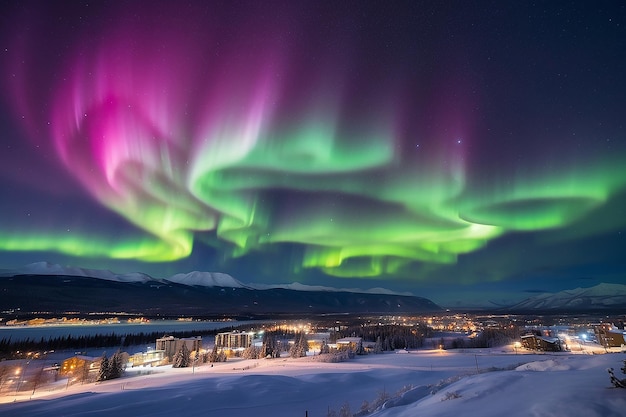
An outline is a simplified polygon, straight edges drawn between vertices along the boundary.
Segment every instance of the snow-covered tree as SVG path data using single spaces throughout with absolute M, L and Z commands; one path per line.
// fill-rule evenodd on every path
M 292 358 L 305 357 L 308 350 L 308 343 L 306 337 L 304 333 L 299 333 L 295 335 L 294 343 L 290 349 L 290 355 Z
M 339 411 L 339 417 L 353 417 L 353 415 L 351 411 L 350 412 L 350 407 L 348 403 L 344 403 L 341 407 Z
M 374 353 L 377 354 L 382 353 L 383 351 L 383 345 L 382 340 L 380 336 L 378 336 L 376 340 L 376 343 L 374 349 Z
M 110 359 L 108 365 L 109 367 L 107 379 L 113 379 L 121 377 L 125 369 L 125 362 L 124 355 L 118 350 Z
M 103 353 L 100 362 L 100 367 L 98 372 L 97 381 L 101 381 L 113 379 L 121 377 L 125 369 L 125 365 L 127 361 L 127 354 L 122 353 L 119 349 L 116 353 L 109 358 L 107 358 L 106 353 Z M 86 365 L 84 371 L 86 377 L 88 371 L 88 367 Z
M 261 348 L 260 354 L 260 358 L 276 358 L 280 357 L 280 347 L 277 341 L 275 336 L 266 332 L 263 338 L 263 344 Z
M 218 362 L 218 350 L 217 345 L 214 345 L 212 350 L 208 357 L 208 361 L 212 363 L 217 362 Z
M 611 383 L 616 387 L 621 388 L 626 388 L 626 377 L 625 379 L 621 379 L 617 378 L 614 374 L 614 369 L 612 368 L 608 368 L 607 370 L 610 376 Z M 624 365 L 621 369 L 622 373 L 626 374 L 626 360 L 623 361 Z
M 175 368 L 179 368 L 188 367 L 190 364 L 190 352 L 186 344 L 187 343 L 183 343 L 180 349 L 177 351 L 173 357 L 173 362 L 172 366 Z
M 261 353 L 261 350 L 257 347 L 253 345 L 251 345 L 243 351 L 242 356 L 245 359 L 258 359 Z
M 107 359 L 106 353 L 103 353 L 103 354 L 100 361 L 100 367 L 98 373 L 97 381 L 103 381 L 108 379 L 109 375 L 109 371 L 110 367 L 108 357 Z
M 366 352 L 363 346 L 362 340 L 359 340 L 356 346 L 355 351 L 354 353 L 357 355 L 365 355 L 366 353 Z

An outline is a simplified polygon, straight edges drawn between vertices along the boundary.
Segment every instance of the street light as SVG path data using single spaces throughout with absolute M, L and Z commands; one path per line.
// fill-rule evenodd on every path
M 518 341 L 517 340 L 514 344 L 515 354 L 517 355 L 518 351 L 517 353 L 518 348 L 522 347 L 521 346 L 521 343 Z
M 18 392 L 23 380 L 23 378 L 26 373 L 26 369 L 27 369 L 30 362 L 30 360 L 29 359 L 23 369 L 19 367 L 16 371 L 16 376 L 19 375 L 18 383 L 17 384 L 15 394 L 15 400 L 17 400 Z

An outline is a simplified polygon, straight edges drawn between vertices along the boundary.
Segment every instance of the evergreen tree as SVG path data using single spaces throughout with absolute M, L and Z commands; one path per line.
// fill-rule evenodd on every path
M 383 348 L 384 351 L 392 351 L 394 350 L 389 337 L 385 337 L 383 344 L 384 347 Z
M 378 336 L 376 340 L 376 343 L 374 349 L 374 353 L 377 354 L 382 353 L 383 351 L 383 344 L 380 336 Z
M 257 346 L 251 345 L 243 351 L 242 357 L 245 359 L 258 359 L 261 353 L 261 350 L 256 347 Z
M 109 361 L 106 355 L 106 353 L 103 353 L 103 354 L 100 361 L 100 366 L 98 374 L 97 381 L 104 381 L 108 379 L 109 375 Z
M 339 417 L 353 417 L 353 415 L 351 411 L 350 412 L 350 407 L 348 403 L 346 403 L 342 405 L 339 411 Z
M 217 345 L 214 345 L 214 346 L 210 354 L 209 353 L 208 361 L 212 363 L 217 362 L 218 362 L 218 350 Z
M 617 378 L 614 374 L 614 370 L 612 367 L 607 369 L 608 373 L 609 373 L 611 382 L 615 387 L 620 388 L 626 388 L 626 379 L 621 379 Z M 621 369 L 623 371 L 622 372 L 626 374 L 626 360 L 623 361 L 624 365 Z
M 280 352 L 279 345 L 277 341 L 275 336 L 266 332 L 263 338 L 263 343 L 260 354 L 259 358 L 276 358 L 280 357 Z
M 290 350 L 290 355 L 292 358 L 305 357 L 308 350 L 308 343 L 306 337 L 304 333 L 300 333 L 296 335 L 294 342 Z
M 357 355 L 364 355 L 366 354 L 365 350 L 363 346 L 362 340 L 359 340 L 358 345 L 357 343 L 356 349 L 354 353 Z
M 173 358 L 173 368 L 179 368 L 188 367 L 190 364 L 190 352 L 186 344 L 187 343 L 183 343 L 180 349 L 176 353 Z
M 109 371 L 107 379 L 111 379 L 120 378 L 123 373 L 125 368 L 124 359 L 123 355 L 119 349 L 109 360 Z

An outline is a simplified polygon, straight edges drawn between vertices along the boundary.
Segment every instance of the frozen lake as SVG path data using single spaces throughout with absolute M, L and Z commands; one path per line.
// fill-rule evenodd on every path
M 98 334 L 102 335 L 114 333 L 118 335 L 159 332 L 166 333 L 189 331 L 198 331 L 224 329 L 249 324 L 259 324 L 260 321 L 189 321 L 164 320 L 160 321 L 151 321 L 147 323 L 89 324 L 50 325 L 34 326 L 0 326 L 0 340 L 11 338 L 11 342 L 29 339 L 35 340 L 69 336 L 90 336 Z

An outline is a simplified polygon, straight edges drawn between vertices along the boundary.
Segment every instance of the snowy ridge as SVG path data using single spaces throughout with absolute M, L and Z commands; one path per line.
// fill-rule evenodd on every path
M 586 309 L 601 308 L 622 307 L 626 305 L 626 285 L 602 283 L 593 287 L 587 288 L 578 288 L 571 290 L 567 290 L 556 293 L 544 293 L 526 299 L 512 306 L 511 309 L 518 310 L 537 310 L 542 309 L 546 310 L 565 309 Z
M 404 296 L 415 296 L 410 292 L 396 292 L 388 289 L 377 287 L 366 290 L 358 288 L 340 288 L 316 285 L 308 285 L 295 282 L 290 284 L 249 284 L 251 288 L 262 290 L 271 289 L 285 289 L 299 291 L 313 291 L 336 292 L 348 292 L 370 294 L 401 295 Z
M 212 272 L 194 271 L 187 273 L 180 273 L 164 279 L 158 279 L 139 272 L 118 274 L 108 270 L 101 270 L 59 265 L 47 262 L 36 262 L 14 270 L 0 270 L 0 276 L 25 275 L 62 275 L 102 279 L 112 281 L 130 283 L 134 282 L 143 283 L 152 281 L 163 282 L 170 282 L 184 285 L 200 287 L 214 287 L 241 288 L 259 290 L 284 289 L 297 291 L 320 292 L 344 292 L 370 294 L 414 296 L 411 292 L 397 292 L 387 289 L 378 287 L 365 290 L 358 288 L 339 288 L 324 286 L 302 284 L 297 282 L 286 284 L 245 284 L 228 274 L 219 272 Z
M 166 281 L 174 282 L 180 284 L 192 286 L 219 287 L 240 288 L 248 288 L 246 286 L 228 274 L 216 272 L 206 272 L 194 271 L 189 273 L 182 273 L 176 274 L 166 279 Z
M 112 271 L 106 270 L 90 269 L 67 266 L 45 262 L 37 262 L 29 264 L 22 268 L 12 271 L 5 272 L 4 275 L 24 274 L 35 275 L 62 275 L 84 277 L 96 278 L 119 282 L 147 282 L 155 279 L 147 275 L 139 272 L 120 274 L 113 273 Z

